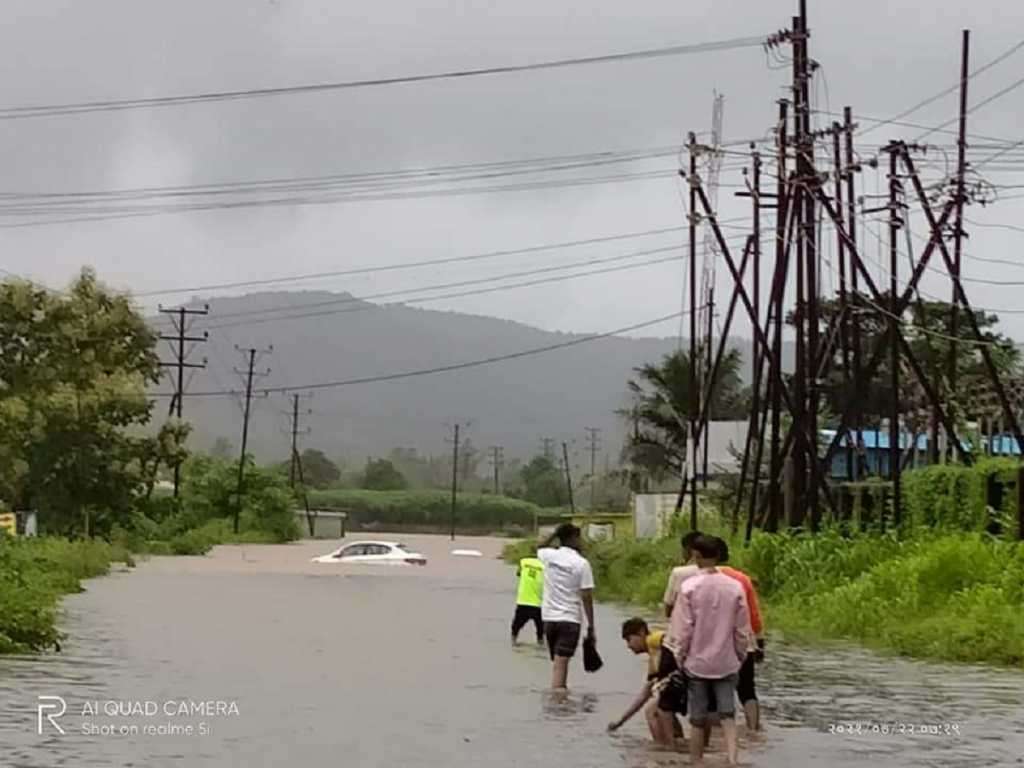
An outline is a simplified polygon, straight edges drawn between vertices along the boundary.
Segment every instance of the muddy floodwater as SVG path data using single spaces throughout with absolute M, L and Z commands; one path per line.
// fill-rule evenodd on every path
M 555 704 L 544 693 L 549 671 L 545 653 L 529 645 L 512 650 L 507 633 L 515 596 L 515 572 L 497 559 L 501 540 L 404 535 L 401 539 L 428 556 L 429 566 L 392 568 L 313 565 L 309 558 L 330 551 L 333 543 L 221 547 L 206 558 L 152 558 L 133 570 L 90 581 L 84 593 L 66 598 L 64 628 L 70 638 L 62 653 L 30 658 L 0 658 L 0 764 L 17 768 L 182 767 L 466 767 L 544 766 L 605 768 L 689 765 L 684 755 L 660 753 L 648 747 L 641 716 L 611 737 L 604 726 L 622 712 L 643 681 L 646 660 L 629 655 L 618 635 L 624 610 L 604 604 L 598 608 L 598 641 L 607 666 L 595 675 L 585 675 L 577 659 L 571 672 L 571 699 Z M 855 650 L 795 648 L 771 641 L 759 683 L 768 727 L 762 736 L 742 739 L 743 761 L 755 766 L 1024 766 L 1024 676 L 1015 672 L 894 660 Z M 453 547 L 479 549 L 484 558 L 451 557 Z M 707 765 L 725 765 L 717 751 Z

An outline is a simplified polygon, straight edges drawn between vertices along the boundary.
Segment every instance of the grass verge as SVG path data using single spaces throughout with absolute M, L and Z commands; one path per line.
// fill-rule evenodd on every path
M 17 539 L 0 533 L 0 653 L 26 653 L 59 647 L 62 636 L 57 628 L 58 602 L 63 595 L 81 591 L 81 580 L 105 574 L 116 561 L 134 565 L 128 550 L 100 541 L 72 541 L 49 537 Z
M 732 564 L 752 575 L 758 586 L 769 628 L 799 641 L 846 640 L 878 650 L 934 660 L 989 663 L 1024 668 L 1024 544 L 997 539 L 980 533 L 921 532 L 911 536 L 868 534 L 847 538 L 831 530 L 815 536 L 787 534 L 757 535 L 749 547 L 732 544 Z M 671 539 L 656 541 L 624 541 L 592 543 L 588 550 L 600 599 L 652 607 L 660 604 L 668 572 L 678 559 L 678 541 Z M 532 542 L 519 542 L 505 549 L 505 559 L 513 561 L 531 552 Z

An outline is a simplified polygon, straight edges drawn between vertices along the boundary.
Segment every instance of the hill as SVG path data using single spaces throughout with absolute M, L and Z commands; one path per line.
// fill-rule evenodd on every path
M 542 437 L 577 441 L 576 449 L 582 459 L 584 427 L 602 428 L 603 450 L 614 463 L 621 445 L 624 426 L 614 412 L 627 403 L 626 383 L 634 367 L 658 359 L 676 348 L 678 339 L 613 337 L 461 371 L 389 381 L 319 389 L 305 405 L 314 411 L 306 420 L 313 428 L 303 444 L 354 462 L 388 453 L 393 447 L 412 447 L 424 455 L 448 452 L 446 424 L 472 422 L 466 434 L 478 448 L 502 444 L 508 458 L 525 458 L 536 452 Z M 340 294 L 295 291 L 210 299 L 211 315 L 193 327 L 210 329 L 210 344 L 194 353 L 210 357 L 208 370 L 197 372 L 188 389 L 192 392 L 244 389 L 233 369 L 243 364 L 233 345 L 275 348 L 261 363 L 272 371 L 258 386 L 291 386 L 368 377 L 455 364 L 569 342 L 586 334 L 555 333 L 500 319 L 397 305 L 377 306 Z M 195 425 L 194 445 L 208 449 L 222 435 L 238 446 L 241 427 L 240 398 L 186 398 L 186 417 Z M 287 397 L 281 394 L 255 400 L 250 437 L 253 452 L 262 460 L 288 456 Z M 302 318 L 260 323 L 267 315 L 250 314 L 281 306 L 302 306 Z M 749 349 L 749 341 L 735 341 L 741 349 Z

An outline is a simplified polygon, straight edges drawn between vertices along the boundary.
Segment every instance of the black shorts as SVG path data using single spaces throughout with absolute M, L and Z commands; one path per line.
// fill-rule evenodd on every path
M 755 654 L 751 651 L 747 656 L 738 674 L 737 691 L 737 696 L 743 705 L 749 701 L 757 701 L 755 678 Z
M 556 656 L 570 658 L 574 656 L 579 643 L 581 632 L 581 626 L 578 622 L 545 622 L 544 629 L 550 656 L 553 660 Z
M 661 650 L 658 668 L 655 679 L 658 686 L 657 705 L 660 710 L 685 715 L 687 711 L 687 687 L 684 673 L 678 669 L 675 658 L 672 652 L 663 646 Z
M 538 640 L 542 637 L 543 629 L 541 610 L 540 606 L 532 606 L 517 604 L 511 628 L 512 635 L 517 636 L 524 626 L 531 621 L 534 623 Z
M 685 670 L 679 669 L 674 656 L 671 651 L 662 647 L 656 679 L 660 681 L 668 679 L 660 688 L 658 696 L 658 708 L 664 711 L 683 715 L 687 715 L 688 689 L 688 676 Z M 717 704 L 713 691 L 709 691 L 709 712 L 717 712 Z

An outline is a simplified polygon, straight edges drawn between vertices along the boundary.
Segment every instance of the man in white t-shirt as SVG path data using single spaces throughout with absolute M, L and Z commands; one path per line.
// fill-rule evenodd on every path
M 588 625 L 588 637 L 596 639 L 593 605 L 594 580 L 590 563 L 581 555 L 582 535 L 580 528 L 570 523 L 559 525 L 552 537 L 537 551 L 537 557 L 544 563 L 544 586 L 541 612 L 549 651 L 553 663 L 552 688 L 556 690 L 566 690 L 569 663 L 579 645 L 583 614 L 585 613 Z M 550 547 L 557 538 L 560 544 L 558 548 Z

